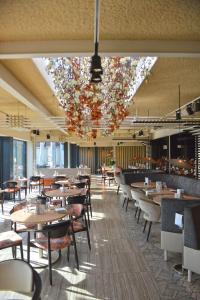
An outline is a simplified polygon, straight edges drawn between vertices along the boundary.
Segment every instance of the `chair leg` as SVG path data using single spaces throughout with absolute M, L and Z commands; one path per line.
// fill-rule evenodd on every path
M 75 256 L 77 267 L 78 271 L 79 269 L 79 263 L 77 250 L 76 241 L 74 233 L 73 234 L 73 242 L 74 248 Z
M 164 250 L 164 261 L 167 261 L 168 257 L 167 259 L 167 250 Z
M 143 231 L 144 234 L 146 227 L 146 226 L 148 222 L 149 221 L 145 220 Z
M 48 236 L 48 257 L 49 271 L 49 277 L 50 285 L 52 285 L 52 271 L 51 258 L 51 254 L 50 243 L 50 239 Z
M 149 224 L 149 227 L 146 241 L 148 241 L 151 229 L 152 223 L 151 221 Z
M 138 210 L 138 207 L 136 207 L 135 215 L 135 219 L 136 218 Z
M 24 260 L 23 253 L 23 246 L 21 242 L 20 247 L 21 259 Z
M 70 246 L 68 246 L 67 253 L 67 259 L 69 263 L 70 253 Z
M 12 249 L 12 254 L 14 259 L 16 259 L 16 246 L 13 246 Z
M 126 201 L 126 197 L 125 197 L 123 202 L 122 207 L 124 207 Z
M 127 211 L 129 200 L 129 198 L 127 198 L 126 209 L 126 213 Z
M 188 270 L 188 282 L 191 282 L 192 280 L 192 271 L 190 270 Z
M 28 230 L 27 235 L 27 262 L 30 263 L 30 233 Z
M 120 186 L 118 186 L 117 190 L 117 194 L 119 194 L 119 190 Z
M 140 207 L 139 209 L 137 221 L 138 224 L 139 222 L 141 211 Z
M 88 205 L 87 208 L 87 212 L 88 224 L 90 228 L 90 219 Z
M 4 198 L 3 200 L 2 198 L 1 203 L 2 214 L 4 214 L 4 207 L 3 209 Z
M 86 218 L 85 216 L 86 228 L 87 236 L 89 249 L 91 250 L 90 236 L 89 233 L 87 222 Z

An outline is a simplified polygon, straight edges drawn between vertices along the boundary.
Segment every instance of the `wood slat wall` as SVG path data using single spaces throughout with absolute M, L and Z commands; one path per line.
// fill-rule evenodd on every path
M 138 157 L 142 158 L 146 156 L 146 147 L 144 146 L 118 146 L 120 147 L 116 147 L 116 163 L 117 165 L 122 167 L 123 168 L 127 168 L 128 166 L 133 164 L 133 157 Z
M 109 157 L 110 153 L 113 159 L 113 147 L 98 147 L 98 155 L 97 162 L 98 162 L 97 164 L 98 168 L 102 166 L 105 163 L 107 166 L 108 159 L 108 155 Z
M 91 168 L 91 173 L 95 173 L 95 151 L 94 147 L 80 147 L 79 150 L 79 160 L 80 164 L 87 165 L 87 167 Z

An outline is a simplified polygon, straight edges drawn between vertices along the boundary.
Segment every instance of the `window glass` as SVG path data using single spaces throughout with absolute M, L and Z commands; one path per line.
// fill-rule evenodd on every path
M 13 140 L 13 172 L 14 178 L 19 177 L 26 177 L 26 142 L 18 140 Z
M 57 167 L 60 168 L 64 168 L 64 145 L 63 143 L 53 142 L 37 142 L 36 145 L 36 160 L 37 168 L 53 168 Z

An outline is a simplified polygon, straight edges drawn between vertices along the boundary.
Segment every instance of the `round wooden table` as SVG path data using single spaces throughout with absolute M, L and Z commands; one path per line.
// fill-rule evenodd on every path
M 26 207 L 25 209 L 19 210 L 11 214 L 11 219 L 13 222 L 26 224 L 35 224 L 37 225 L 37 229 L 40 230 L 42 229 L 42 224 L 59 220 L 63 218 L 68 215 L 68 211 L 66 210 L 67 211 L 63 213 L 59 213 L 55 211 L 50 211 L 52 210 L 47 211 L 42 214 L 34 214 L 36 213 L 26 211 Z M 39 249 L 39 257 L 43 257 L 43 253 L 42 249 Z M 42 235 L 40 234 L 42 233 L 38 233 L 38 236 Z
M 54 182 L 57 184 L 59 184 L 63 186 L 69 186 L 75 184 L 83 183 L 87 183 L 88 181 L 87 179 L 83 179 L 79 180 L 78 179 L 76 180 L 72 180 L 68 179 L 70 180 L 61 180 Z
M 61 189 L 52 190 L 45 192 L 46 196 L 51 197 L 61 197 L 62 199 L 62 206 L 65 207 L 66 203 L 66 198 L 71 196 L 74 197 L 72 196 L 86 195 L 86 190 L 85 188 L 81 189 L 76 188 L 74 189 L 69 189 L 59 190 Z
M 68 214 L 67 209 L 65 213 L 59 213 L 55 211 L 51 210 L 47 211 L 42 214 L 36 214 L 32 212 L 27 212 L 26 209 L 21 209 L 23 210 L 19 210 L 11 214 L 11 220 L 14 222 L 26 224 L 26 223 L 31 224 L 37 224 L 37 225 L 55 221 L 63 218 Z
M 174 197 L 174 193 L 170 195 L 169 194 L 157 195 L 153 196 L 153 202 L 161 206 L 162 197 L 163 198 L 171 198 L 172 202 L 174 200 L 172 199 L 177 199 L 189 201 L 192 200 L 200 200 L 200 197 L 198 197 L 190 195 L 185 194 L 181 195 L 181 198 L 172 198 Z

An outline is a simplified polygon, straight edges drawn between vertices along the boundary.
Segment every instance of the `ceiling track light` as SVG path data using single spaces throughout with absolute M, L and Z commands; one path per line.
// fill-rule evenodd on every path
M 91 81 L 93 83 L 98 83 L 102 81 L 101 76 L 103 73 L 103 71 L 101 63 L 101 58 L 98 54 L 99 38 L 99 24 L 100 6 L 100 0 L 96 0 L 95 3 L 95 30 L 94 34 L 95 48 L 95 52 L 91 59 L 91 64 L 90 73 L 92 74 Z
M 199 112 L 200 110 L 200 98 L 196 100 L 194 106 L 195 112 Z
M 178 110 L 176 112 L 176 120 L 181 120 L 181 116 L 180 101 L 180 84 L 178 87 Z
M 190 115 L 194 114 L 194 112 L 192 102 L 190 105 L 189 103 L 186 107 L 186 110 L 189 116 Z
M 143 130 L 140 130 L 138 134 L 138 136 L 144 136 L 144 134 Z

